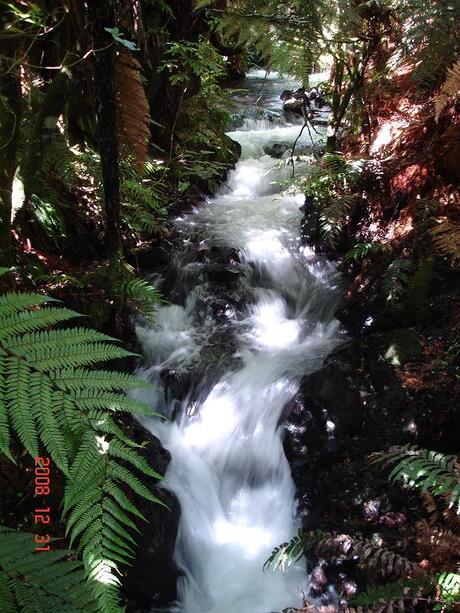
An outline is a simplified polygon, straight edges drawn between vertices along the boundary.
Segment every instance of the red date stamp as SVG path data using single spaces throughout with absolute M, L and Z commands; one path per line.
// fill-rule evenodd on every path
M 43 508 L 36 508 L 34 511 L 34 522 L 38 528 L 39 525 L 43 531 L 46 527 L 52 523 L 50 506 L 45 507 L 46 501 L 46 497 L 50 495 L 51 491 L 51 470 L 50 472 L 51 461 L 49 457 L 35 457 L 34 480 L 34 489 L 35 497 L 40 497 L 45 498 Z M 36 533 L 34 539 L 36 544 L 35 551 L 50 551 L 50 546 L 51 538 L 49 534 L 42 534 Z

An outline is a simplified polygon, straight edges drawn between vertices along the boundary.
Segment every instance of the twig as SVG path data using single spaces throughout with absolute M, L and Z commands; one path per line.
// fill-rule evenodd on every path
M 113 41 L 104 47 L 95 49 L 91 49 L 87 51 L 84 55 L 73 62 L 68 64 L 64 62 L 59 65 L 55 66 L 47 66 L 33 65 L 23 61 L 24 60 L 19 59 L 12 64 L 6 72 L 8 73 L 12 71 L 16 65 L 26 66 L 26 67 L 30 68 L 50 70 L 61 70 L 64 68 L 70 68 L 83 61 L 92 53 L 96 54 L 105 50 L 109 48 L 117 42 Z M 12 61 L 12 58 L 0 54 L 0 58 L 5 59 Z
M 270 71 L 266 70 L 265 71 L 264 79 L 263 79 L 260 91 L 259 96 L 257 99 L 255 104 L 256 106 L 257 107 L 262 97 L 263 92 L 267 77 Z
M 292 178 L 294 179 L 295 175 L 295 171 L 294 156 L 295 150 L 297 143 L 301 137 L 305 128 L 307 127 L 311 142 L 313 151 L 316 153 L 316 147 L 310 129 L 310 124 L 308 116 L 308 110 L 307 112 L 305 97 L 303 103 L 303 109 L 304 123 L 298 135 L 293 144 L 291 152 L 290 161 L 292 165 Z M 312 125 L 313 130 L 318 134 L 320 133 L 314 128 L 313 123 Z
M 169 161 L 173 160 L 172 159 L 173 152 L 174 146 L 174 137 L 175 129 L 178 118 L 179 112 L 185 95 L 188 89 L 186 86 L 182 92 L 179 102 L 179 103 L 174 119 L 171 132 L 170 142 Z

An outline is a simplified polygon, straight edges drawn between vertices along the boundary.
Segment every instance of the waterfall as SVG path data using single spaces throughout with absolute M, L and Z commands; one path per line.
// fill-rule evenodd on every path
M 293 536 L 299 527 L 295 512 L 295 490 L 283 448 L 283 411 L 295 395 L 302 376 L 318 368 L 329 352 L 340 342 L 339 326 L 333 315 L 339 295 L 335 267 L 321 259 L 299 241 L 302 196 L 282 191 L 276 181 L 289 176 L 291 167 L 264 154 L 264 147 L 274 143 L 292 144 L 299 131 L 299 126 L 272 127 L 261 122 L 258 129 L 236 131 L 229 134 L 242 145 L 242 157 L 219 193 L 196 210 L 175 220 L 182 245 L 171 264 L 174 286 L 169 303 L 158 308 L 155 323 L 138 325 L 137 332 L 145 354 L 146 365 L 139 370 L 140 376 L 156 383 L 156 390 L 138 392 L 156 411 L 163 412 L 168 419 L 144 418 L 143 423 L 172 454 L 163 485 L 172 490 L 180 502 L 181 514 L 175 550 L 176 560 L 183 573 L 178 582 L 178 603 L 173 610 L 189 613 L 267 613 L 302 604 L 302 592 L 308 591 L 308 579 L 301 561 L 284 573 L 263 572 L 263 565 L 273 548 Z M 190 375 L 190 392 L 180 399 L 162 385 L 162 373 L 169 370 Z M 218 280 L 219 295 L 213 280 L 211 254 L 223 252 L 228 260 L 224 273 L 234 278 L 228 289 Z M 274 89 L 277 83 L 274 77 L 266 82 Z M 220 316 L 215 316 L 216 304 L 219 300 Z M 280 105 L 272 89 L 269 95 Z M 308 135 L 302 137 L 302 144 L 308 144 Z

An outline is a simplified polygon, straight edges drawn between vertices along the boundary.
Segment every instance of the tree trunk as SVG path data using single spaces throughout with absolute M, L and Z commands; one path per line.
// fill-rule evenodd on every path
M 104 251 L 110 257 L 122 251 L 120 198 L 119 151 L 117 133 L 117 127 L 116 97 L 114 83 L 114 67 L 116 56 L 116 48 L 112 36 L 105 31 L 106 27 L 114 28 L 116 24 L 114 7 L 112 1 L 107 3 L 91 1 L 87 5 L 88 25 L 92 47 L 96 49 L 108 47 L 96 53 L 93 66 L 94 70 L 94 80 L 96 99 L 96 113 L 98 128 L 99 154 L 100 152 L 104 192 L 105 226 Z
M 35 123 L 29 145 L 24 160 L 21 165 L 21 174 L 24 184 L 25 206 L 29 203 L 31 197 L 43 164 L 43 160 L 47 149 L 55 133 L 58 120 L 64 111 L 65 104 L 67 99 L 69 80 L 69 74 L 67 70 L 63 69 L 57 73 L 46 89 L 45 97 L 41 108 Z
M 17 165 L 17 140 L 19 132 L 21 109 L 21 96 L 19 66 L 14 64 L 14 60 L 0 59 L 0 66 L 0 265 L 9 267 L 13 264 L 11 236 L 12 191 L 14 177 Z M 13 57 L 14 49 L 6 49 L 2 46 L 0 50 L 6 57 Z
M 200 78 L 192 78 L 186 88 L 184 83 L 173 85 L 169 82 L 170 73 L 162 67 L 162 62 L 165 58 L 166 42 L 178 41 L 197 43 L 200 34 L 208 32 L 205 21 L 199 11 L 194 12 L 194 0 L 168 0 L 168 6 L 171 12 L 166 15 L 160 11 L 148 0 L 143 0 L 142 7 L 145 28 L 147 32 L 151 32 L 148 42 L 148 54 L 142 58 L 144 73 L 147 77 L 146 91 L 150 106 L 153 121 L 151 126 L 152 142 L 164 154 L 169 155 L 174 148 L 174 142 L 176 121 L 181 104 L 185 99 L 198 93 L 200 85 Z M 166 35 L 162 33 L 162 29 L 166 31 Z
M 326 152 L 333 152 L 337 150 L 337 133 L 340 123 L 339 118 L 342 96 L 342 90 L 345 66 L 343 61 L 335 59 L 332 70 L 334 77 L 334 85 L 332 97 L 331 111 L 328 123 L 326 146 Z

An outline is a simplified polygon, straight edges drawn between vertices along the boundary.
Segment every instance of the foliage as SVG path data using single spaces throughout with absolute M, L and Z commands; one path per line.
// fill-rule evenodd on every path
M 388 267 L 383 276 L 382 282 L 382 286 L 387 302 L 394 303 L 402 296 L 410 281 L 410 273 L 412 269 L 412 262 L 406 258 L 395 258 Z
M 133 42 L 129 40 L 124 37 L 124 33 L 120 31 L 118 27 L 110 28 L 106 27 L 105 29 L 113 38 L 116 42 L 125 47 L 131 51 L 139 50 L 138 49 L 137 45 Z
M 459 459 L 456 455 L 445 454 L 421 448 L 414 445 L 408 445 L 400 447 L 395 447 L 381 456 L 377 456 L 376 461 L 382 462 L 386 465 L 395 464 L 389 476 L 390 481 L 402 481 L 410 487 L 416 488 L 423 492 L 428 492 L 435 496 L 445 494 L 449 499 L 449 508 L 455 509 L 457 514 L 460 514 L 460 478 Z
M 453 264 L 457 264 L 460 260 L 460 224 L 446 220 L 443 221 L 431 229 L 431 238 L 436 251 L 440 254 L 448 258 Z
M 447 71 L 446 79 L 443 84 L 440 91 L 435 100 L 435 113 L 436 121 L 438 121 L 442 112 L 452 99 L 460 93 L 460 59 Z
M 137 309 L 143 315 L 147 318 L 152 318 L 157 304 L 162 300 L 161 296 L 157 289 L 146 281 L 135 276 L 133 276 L 125 281 L 124 282 L 121 288 L 126 298 L 132 306 Z
M 3 613 L 18 613 L 39 612 L 49 610 L 59 611 L 63 613 L 96 612 L 98 608 L 94 601 L 94 596 L 86 579 L 82 562 L 71 559 L 73 554 L 63 549 L 42 553 L 34 551 L 36 545 L 32 534 L 17 531 L 0 525 L 0 598 Z
M 383 577 L 391 576 L 404 577 L 420 573 L 421 569 L 417 565 L 406 558 L 392 551 L 384 549 L 377 543 L 370 540 L 343 534 L 322 532 L 318 530 L 305 532 L 301 531 L 288 542 L 274 549 L 265 564 L 265 568 L 284 568 L 293 564 L 307 551 L 312 551 L 321 557 L 333 557 L 342 560 L 358 559 L 361 568 L 369 570 Z
M 304 554 L 304 532 L 299 529 L 298 533 L 287 542 L 280 545 L 274 548 L 270 556 L 266 561 L 264 565 L 264 570 L 272 569 L 274 571 L 280 568 L 283 572 L 288 567 L 295 564 Z
M 137 378 L 110 370 L 95 370 L 91 368 L 112 359 L 133 355 L 111 342 L 110 337 L 87 328 L 49 329 L 78 315 L 63 307 L 45 306 L 51 299 L 41 295 L 8 293 L 0 298 L 0 357 L 1 363 L 0 396 L 0 450 L 12 460 L 11 439 L 14 435 L 30 455 L 37 457 L 43 447 L 67 479 L 63 502 L 63 513 L 71 543 L 77 543 L 78 551 L 82 553 L 86 571 L 101 611 L 118 611 L 119 565 L 127 564 L 132 557 L 134 540 L 128 529 L 136 529 L 132 518 L 143 518 L 125 490 L 129 489 L 135 494 L 154 502 L 159 502 L 137 475 L 160 478 L 139 453 L 139 445 L 127 439 L 117 424 L 116 417 L 120 412 L 143 413 L 148 410 L 144 404 L 123 394 L 121 390 L 145 385 Z
M 415 67 L 412 74 L 413 79 L 420 87 L 432 89 L 441 83 L 445 77 L 447 69 L 452 65 L 456 52 L 458 53 L 458 26 L 460 15 L 460 5 L 456 2 L 433 2 L 429 0 L 404 0 L 398 4 L 399 18 L 405 26 L 402 33 L 401 43 L 400 62 L 410 61 Z
M 148 146 L 150 138 L 150 110 L 142 78 L 141 65 L 129 50 L 125 49 L 119 52 L 115 63 L 114 78 L 116 90 L 117 118 L 117 129 L 120 146 L 120 153 L 122 158 L 131 157 L 138 171 L 142 174 L 145 163 L 148 158 L 149 151 Z
M 145 163 L 143 176 L 138 172 L 130 157 L 121 163 L 121 200 L 124 224 L 132 232 L 141 235 L 145 233 L 152 235 L 157 231 L 160 219 L 164 217 L 166 213 L 164 206 L 164 195 L 166 191 L 165 178 L 168 170 L 151 162 Z
M 344 228 L 346 221 L 356 202 L 356 196 L 350 193 L 351 188 L 356 184 L 364 168 L 364 160 L 349 161 L 339 155 L 326 153 L 320 162 L 312 164 L 305 175 L 296 180 L 296 184 L 313 202 L 314 207 L 318 211 L 322 235 L 333 245 L 337 242 Z
M 417 596 L 424 593 L 423 588 L 432 587 L 427 577 L 422 578 L 418 577 L 415 579 L 407 579 L 403 581 L 390 582 L 384 585 L 379 585 L 357 595 L 353 600 L 354 605 L 371 606 L 378 603 L 388 605 L 396 605 L 398 601 L 409 597 L 413 602 L 417 602 Z
M 282 72 L 298 77 L 302 81 L 308 82 L 309 69 L 318 53 L 318 40 L 322 35 L 320 11 L 324 3 L 318 0 L 295 4 L 258 0 L 234 0 L 228 7 L 224 15 L 219 15 L 218 29 L 234 47 L 254 47 L 258 55 L 269 60 L 272 66 Z M 197 1 L 197 8 L 213 3 L 205 1 Z
M 168 171 L 164 166 L 147 161 L 140 170 L 135 159 L 127 154 L 120 163 L 120 190 L 123 230 L 133 237 L 153 234 L 157 231 L 160 220 L 165 216 L 164 198 L 167 188 L 165 179 Z M 63 179 L 71 188 L 77 184 L 87 183 L 86 194 L 96 211 L 100 209 L 103 198 L 103 192 L 100 156 L 88 147 L 84 152 L 71 152 L 61 159 L 60 172 Z M 56 194 L 53 205 L 58 198 Z M 56 155 L 60 154 L 58 149 Z
M 221 80 L 226 75 L 225 63 L 222 57 L 205 37 L 201 36 L 197 43 L 185 42 L 171 42 L 168 46 L 163 65 L 170 73 L 169 81 L 184 91 L 176 120 L 176 155 L 172 160 L 179 183 L 189 185 L 198 182 L 213 186 L 223 174 L 233 156 L 229 140 L 224 133 L 230 117 L 228 111 L 231 106 L 231 101 L 228 90 L 221 87 Z M 185 95 L 192 80 L 199 81 L 199 92 L 193 96 Z
M 357 243 L 350 251 L 345 254 L 344 259 L 347 262 L 359 262 L 371 257 L 375 256 L 388 254 L 390 249 L 388 245 L 378 242 L 364 242 L 362 243 Z
M 168 43 L 163 66 L 171 73 L 170 82 L 174 85 L 188 83 L 191 74 L 200 77 L 202 86 L 206 93 L 210 89 L 215 90 L 218 79 L 225 75 L 225 65 L 222 57 L 209 42 L 205 37 L 200 37 L 197 43 L 185 41 L 172 41 Z

